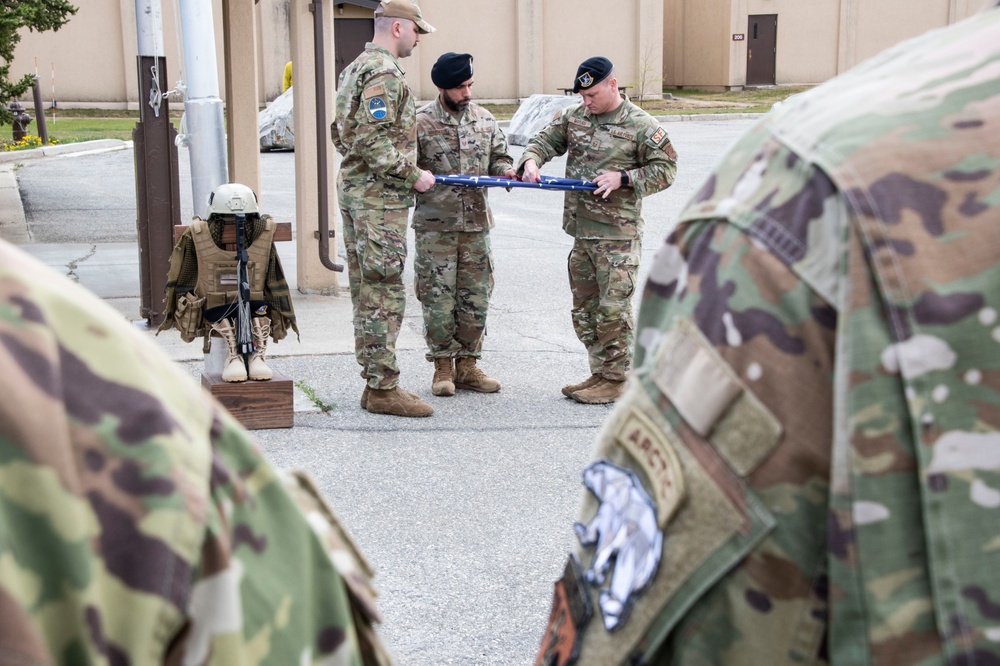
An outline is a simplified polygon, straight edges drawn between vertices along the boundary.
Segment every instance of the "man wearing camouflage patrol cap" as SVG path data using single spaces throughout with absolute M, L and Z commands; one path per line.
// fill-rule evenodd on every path
M 415 103 L 398 59 L 408 57 L 419 42 L 420 35 L 435 31 L 423 18 L 418 5 L 410 0 L 383 0 L 376 11 L 373 41 L 366 44 L 365 50 L 341 74 L 336 101 L 336 119 L 331 128 L 333 141 L 342 158 L 338 182 L 338 190 L 354 316 L 356 357 L 366 383 L 361 399 L 361 407 L 371 412 L 411 417 L 429 416 L 434 411 L 429 404 L 399 386 L 399 370 L 394 350 L 405 308 L 405 290 L 402 280 L 405 259 L 408 210 L 415 193 L 428 191 L 435 184 L 433 173 L 417 167 Z
M 997 241 L 1000 201 L 1000 7 L 994 6 L 968 19 L 897 46 L 779 108 L 737 143 L 689 204 L 650 269 L 638 321 L 635 381 L 604 426 L 595 461 L 583 474 L 588 489 L 577 530 L 581 546 L 565 570 L 537 664 L 596 664 L 1000 664 L 1000 522 L 1000 245 Z
M 494 282 L 489 232 L 494 220 L 487 199 L 487 188 L 439 187 L 417 195 L 412 225 L 415 231 L 415 291 L 422 304 L 428 360 L 435 364 L 431 391 L 438 396 L 453 396 L 457 388 L 492 394 L 501 388 L 500 382 L 488 376 L 476 365 L 481 353 L 489 302 Z M 417 111 L 418 166 L 438 174 L 455 174 L 516 177 L 505 136 L 490 112 L 470 100 L 473 83 L 473 55 L 448 52 L 439 57 L 431 69 L 431 79 L 440 91 L 436 100 Z
M 574 82 L 574 91 L 582 94 L 582 103 L 562 110 L 549 125 L 530 140 L 517 166 L 525 181 L 538 182 L 540 165 L 568 151 L 566 177 L 595 181 L 597 190 L 565 192 L 563 229 L 575 239 L 567 263 L 573 301 L 572 318 L 575 332 L 588 351 L 590 376 L 581 383 L 564 386 L 563 394 L 579 402 L 594 404 L 615 402 L 622 393 L 631 362 L 634 339 L 631 298 L 635 288 L 640 257 L 643 222 L 641 214 L 642 198 L 669 187 L 676 176 L 676 154 L 665 131 L 652 117 L 619 92 L 614 67 L 606 57 L 592 57 L 580 64 Z
M 245 666 L 251 664 L 388 664 L 392 661 L 371 626 L 379 620 L 369 567 L 315 488 L 302 476 L 275 471 L 263 458 L 245 430 L 164 354 L 103 301 L 7 243 L 0 241 L 0 510 L 0 664 L 173 664 Z

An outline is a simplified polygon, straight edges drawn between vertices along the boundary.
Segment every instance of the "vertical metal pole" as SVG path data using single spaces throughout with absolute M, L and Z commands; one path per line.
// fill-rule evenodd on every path
M 189 145 L 194 213 L 198 215 L 204 214 L 211 193 L 217 186 L 228 182 L 228 172 L 223 103 L 219 96 L 219 85 L 212 0 L 179 0 L 188 98 L 185 102 L 185 112 Z
M 136 0 L 136 11 L 138 46 L 137 66 L 139 83 L 140 119 L 133 131 L 136 181 L 137 225 L 140 259 L 141 315 L 151 325 L 158 325 L 164 318 L 164 296 L 170 255 L 174 244 L 173 229 L 180 221 L 179 170 L 175 143 L 176 131 L 169 119 L 169 105 L 163 93 L 167 88 L 166 60 L 163 47 L 160 0 Z
M 40 138 L 43 145 L 49 144 L 46 120 L 41 95 L 39 78 L 36 74 L 34 78 L 33 89 L 33 100 L 35 112 L 36 122 Z

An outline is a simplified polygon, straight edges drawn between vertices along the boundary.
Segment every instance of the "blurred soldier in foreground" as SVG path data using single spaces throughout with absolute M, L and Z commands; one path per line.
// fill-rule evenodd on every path
M 485 188 L 441 187 L 417 195 L 412 224 L 415 231 L 415 291 L 423 306 L 425 336 L 429 349 L 427 358 L 436 365 L 431 387 L 434 395 L 452 396 L 457 388 L 489 393 L 500 391 L 500 382 L 487 376 L 476 364 L 480 357 L 491 293 L 494 283 L 489 231 L 494 223 Z M 433 173 L 516 178 L 505 136 L 490 111 L 470 101 L 474 79 L 471 54 L 444 53 L 431 68 L 431 79 L 440 92 L 436 100 L 417 111 L 418 166 Z
M 433 408 L 416 395 L 399 387 L 399 370 L 394 350 L 405 308 L 405 289 L 402 278 L 407 249 L 406 236 L 408 215 L 414 194 L 434 187 L 434 174 L 417 166 L 416 105 L 398 59 L 408 57 L 419 42 L 419 36 L 435 30 L 423 20 L 418 5 L 410 0 L 383 0 L 375 15 L 374 41 L 367 43 L 364 51 L 341 74 L 336 102 L 336 119 L 331 128 L 333 142 L 343 158 L 337 183 L 354 316 L 356 358 L 366 383 L 360 405 L 369 412 L 421 418 L 433 414 Z
M 593 57 L 580 64 L 573 88 L 582 96 L 582 102 L 559 113 L 548 126 L 531 139 L 517 166 L 526 182 L 539 182 L 539 166 L 567 152 L 566 177 L 597 182 L 597 190 L 565 192 L 563 228 L 575 241 L 567 262 L 573 300 L 572 317 L 575 333 L 588 351 L 591 376 L 581 383 L 565 386 L 561 392 L 579 402 L 595 404 L 615 402 L 623 391 L 634 345 L 632 304 L 641 254 L 643 223 L 641 214 L 642 198 L 669 187 L 676 174 L 676 154 L 665 131 L 656 120 L 620 93 L 614 67 L 607 58 Z
M 99 299 L 0 240 L 0 490 L 0 664 L 189 664 L 193 665 L 384 664 L 391 662 L 371 628 L 378 619 L 368 566 L 317 492 L 304 478 L 276 473 L 263 459 L 244 429 L 150 342 Z
M 997 664 L 1000 660 L 1000 313 L 1000 11 L 993 7 L 972 18 L 893 48 L 841 77 L 787 102 L 738 142 L 686 209 L 653 265 L 643 296 L 637 330 L 636 380 L 605 425 L 594 462 L 583 474 L 588 493 L 576 531 L 581 547 L 566 566 L 537 664 L 585 664 Z

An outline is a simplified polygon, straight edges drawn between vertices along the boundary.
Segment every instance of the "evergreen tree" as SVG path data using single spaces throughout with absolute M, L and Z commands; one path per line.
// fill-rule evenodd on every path
M 0 0 L 0 59 L 3 63 L 0 67 L 0 125 L 12 123 L 12 119 L 8 106 L 10 101 L 19 97 L 32 87 L 34 74 L 26 74 L 12 81 L 10 77 L 10 64 L 13 59 L 15 47 L 20 40 L 19 30 L 24 27 L 36 32 L 57 30 L 69 20 L 69 16 L 75 14 L 78 9 L 65 0 Z

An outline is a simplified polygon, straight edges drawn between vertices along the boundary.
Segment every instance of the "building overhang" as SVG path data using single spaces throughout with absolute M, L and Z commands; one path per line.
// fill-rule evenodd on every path
M 338 6 L 346 4 L 354 5 L 373 10 L 377 9 L 380 4 L 380 0 L 336 0 L 334 4 Z

